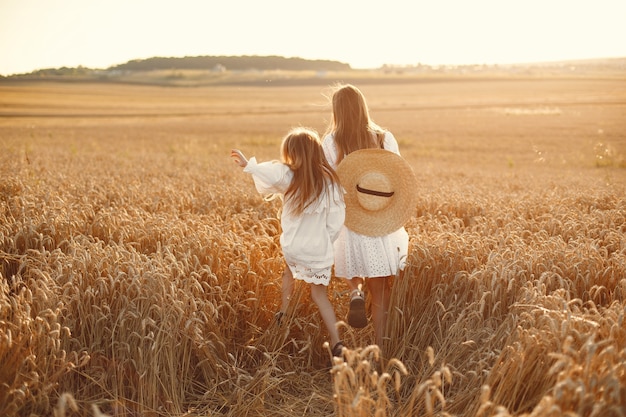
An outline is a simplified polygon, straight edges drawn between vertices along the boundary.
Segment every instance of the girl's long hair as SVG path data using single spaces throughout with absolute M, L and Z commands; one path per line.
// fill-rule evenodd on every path
M 324 154 L 319 136 L 315 131 L 305 128 L 294 128 L 284 137 L 281 147 L 281 156 L 282 162 L 289 166 L 294 174 L 293 181 L 285 193 L 285 199 L 290 201 L 292 208 L 291 214 L 299 215 L 321 195 L 329 185 L 339 184 L 339 178 L 328 162 Z
M 379 126 L 370 118 L 369 111 L 365 98 L 361 91 L 356 87 L 350 84 L 344 84 L 336 87 L 332 97 L 332 115 L 331 122 L 327 134 L 334 133 L 334 139 L 338 149 L 338 163 L 342 160 L 344 156 L 356 150 L 370 148 L 383 148 L 385 130 Z

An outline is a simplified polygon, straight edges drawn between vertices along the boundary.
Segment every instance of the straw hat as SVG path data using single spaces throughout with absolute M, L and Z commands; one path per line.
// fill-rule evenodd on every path
M 416 177 L 410 165 L 399 155 L 393 152 L 381 149 L 363 149 L 351 153 L 344 158 L 337 168 L 337 173 L 346 192 L 345 196 L 346 210 L 345 226 L 355 232 L 369 236 L 382 236 L 400 229 L 414 213 L 417 200 Z

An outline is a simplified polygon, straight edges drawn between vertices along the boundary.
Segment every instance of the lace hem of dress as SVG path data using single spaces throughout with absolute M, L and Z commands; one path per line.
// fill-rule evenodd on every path
M 331 278 L 330 274 L 315 274 L 311 276 L 303 276 L 299 277 L 299 279 L 300 279 L 308 283 L 310 283 L 320 285 L 328 286 L 330 282 L 330 278 Z M 298 279 L 298 278 L 297 276 L 296 279 Z
M 331 267 L 319 269 L 315 269 L 299 266 L 300 265 L 288 264 L 294 278 L 300 280 L 310 283 L 320 285 L 328 286 L 330 282 L 331 276 Z

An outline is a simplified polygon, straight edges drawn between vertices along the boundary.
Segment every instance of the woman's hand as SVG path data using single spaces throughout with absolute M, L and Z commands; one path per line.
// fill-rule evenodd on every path
M 244 168 L 248 165 L 248 161 L 244 155 L 240 150 L 236 149 L 232 149 L 231 152 L 231 157 L 234 161 L 237 164 L 241 167 Z

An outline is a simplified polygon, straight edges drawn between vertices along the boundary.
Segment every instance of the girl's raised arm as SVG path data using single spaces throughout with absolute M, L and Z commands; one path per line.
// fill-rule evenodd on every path
M 240 150 L 236 149 L 232 149 L 231 152 L 231 158 L 233 158 L 234 162 L 240 166 L 240 167 L 244 168 L 248 165 L 248 161 L 244 155 Z

